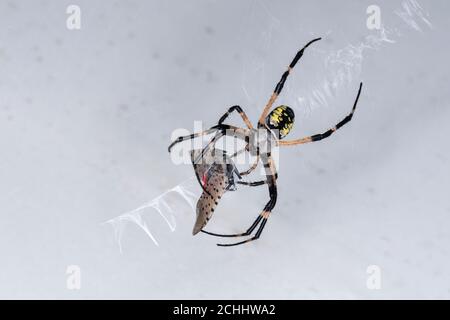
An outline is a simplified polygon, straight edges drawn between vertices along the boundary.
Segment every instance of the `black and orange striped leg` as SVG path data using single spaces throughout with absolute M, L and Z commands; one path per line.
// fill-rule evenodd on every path
M 230 158 L 234 158 L 243 153 L 247 151 L 248 146 L 246 146 L 246 147 L 237 151 L 230 156 Z
M 212 137 L 210 141 L 208 143 L 202 150 L 202 152 L 198 155 L 196 159 L 193 160 L 193 164 L 198 164 L 202 162 L 206 153 L 213 147 L 215 147 L 215 143 L 223 136 L 224 136 L 225 132 L 222 130 L 216 133 L 214 137 Z
M 258 217 L 254 224 L 252 225 L 253 229 L 251 231 L 253 231 L 259 223 L 261 221 L 258 229 L 256 233 L 253 237 L 239 242 L 228 244 L 217 244 L 218 246 L 227 247 L 239 245 L 251 242 L 259 239 L 262 232 L 272 211 L 275 206 L 277 198 L 277 190 L 276 185 L 272 183 L 273 184 L 269 185 L 270 199 L 262 212 Z M 245 235 L 250 235 L 251 233 Z
M 174 145 L 175 145 L 183 141 L 190 140 L 194 139 L 198 137 L 210 134 L 220 129 L 220 126 L 214 126 L 209 129 L 201 132 L 200 132 L 185 136 L 181 136 L 176 139 L 169 145 L 168 150 L 170 152 Z
M 226 113 L 219 119 L 218 124 L 221 125 L 227 118 L 232 112 L 237 111 L 249 129 L 253 129 L 253 127 L 249 119 L 241 107 L 237 105 L 230 107 Z
M 278 95 L 280 94 L 284 86 L 286 80 L 291 71 L 292 70 L 303 55 L 306 48 L 315 42 L 321 40 L 321 38 L 316 38 L 307 43 L 302 49 L 298 51 L 296 55 L 290 64 L 287 71 L 284 72 L 280 80 L 276 86 L 274 92 Z
M 249 239 L 234 243 L 228 244 L 217 244 L 217 246 L 226 247 L 236 246 L 239 245 L 251 242 L 256 240 L 259 239 L 260 236 L 264 228 L 268 218 L 268 216 L 265 219 L 264 217 L 258 229 L 258 230 L 255 235 L 255 236 Z M 269 215 L 271 213 L 269 212 L 266 214 Z
M 250 168 L 245 171 L 241 172 L 240 173 L 241 176 L 248 175 L 254 170 L 255 170 L 259 163 L 260 157 L 259 147 L 258 147 L 255 161 Z
M 351 111 L 345 118 L 338 123 L 332 128 L 322 133 L 313 135 L 311 136 L 293 140 L 283 141 L 278 141 L 278 145 L 282 146 L 286 146 L 302 144 L 312 142 L 319 141 L 326 138 L 330 136 L 339 129 L 349 122 L 350 122 L 356 109 L 357 104 L 362 90 L 363 83 L 360 83 L 359 89 Z
M 352 110 L 347 116 L 332 128 L 323 133 L 311 136 L 311 140 L 312 142 L 319 141 L 323 139 L 328 137 L 337 130 L 349 122 L 350 122 L 353 116 L 361 91 L 362 87 L 362 83 L 360 83 L 360 84 L 357 96 L 354 103 Z
M 264 126 L 265 119 L 269 112 L 273 104 L 281 92 L 288 77 L 297 63 L 303 55 L 306 48 L 315 42 L 321 40 L 321 38 L 316 38 L 307 43 L 302 49 L 298 51 L 294 58 L 287 69 L 282 75 L 281 79 L 277 84 L 269 100 L 264 108 L 262 113 L 258 121 L 258 127 Z

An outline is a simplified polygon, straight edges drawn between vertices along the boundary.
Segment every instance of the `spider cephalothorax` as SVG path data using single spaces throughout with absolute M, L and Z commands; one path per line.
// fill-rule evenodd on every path
M 273 109 L 269 114 L 266 119 L 266 125 L 272 130 L 278 132 L 278 139 L 282 139 L 288 135 L 292 128 L 294 123 L 295 116 L 294 112 L 289 106 L 282 105 Z
M 265 106 L 258 120 L 257 128 L 254 127 L 241 107 L 237 105 L 230 107 L 226 113 L 219 119 L 218 124 L 204 131 L 177 138 L 169 147 L 169 152 L 176 143 L 215 133 L 215 135 L 203 149 L 194 151 L 192 161 L 199 182 L 203 189 L 203 193 L 198 201 L 196 210 L 197 218 L 193 231 L 193 235 L 200 231 L 215 236 L 232 238 L 251 236 L 256 228 L 256 233 L 251 237 L 239 242 L 226 244 L 217 244 L 221 246 L 232 246 L 250 242 L 259 238 L 270 215 L 276 204 L 277 198 L 277 180 L 278 176 L 272 154 L 271 149 L 274 145 L 283 146 L 290 146 L 319 141 L 330 136 L 352 119 L 362 88 L 361 82 L 357 95 L 350 113 L 333 127 L 321 133 L 286 141 L 280 141 L 291 131 L 294 121 L 294 111 L 287 106 L 283 105 L 277 107 L 270 111 L 274 103 L 283 89 L 286 79 L 302 56 L 307 47 L 321 38 L 317 38 L 309 42 L 297 53 L 277 84 L 269 100 Z M 244 232 L 232 234 L 219 234 L 207 231 L 203 229 L 211 217 L 221 197 L 226 191 L 235 189 L 235 184 L 246 185 L 252 187 L 267 185 L 270 198 L 251 226 Z M 225 135 L 246 142 L 246 147 L 229 156 L 223 154 L 215 147 L 215 143 Z M 256 157 L 254 164 L 246 171 L 238 172 L 232 161 L 241 152 L 248 152 Z M 255 170 L 259 163 L 263 164 L 266 176 L 263 180 L 251 182 L 245 181 L 235 181 L 234 176 L 239 179 Z M 238 112 L 247 127 L 240 127 L 224 124 L 229 115 L 234 112 Z M 209 158 L 213 159 L 212 164 L 206 166 L 202 165 Z

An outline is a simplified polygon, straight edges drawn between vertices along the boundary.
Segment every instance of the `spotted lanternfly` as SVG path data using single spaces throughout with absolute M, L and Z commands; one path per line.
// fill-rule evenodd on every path
M 202 187 L 203 192 L 198 201 L 196 208 L 196 219 L 193 230 L 193 236 L 203 229 L 210 219 L 221 198 L 226 191 L 232 191 L 236 190 L 235 177 L 241 179 L 239 172 L 231 159 L 224 150 L 214 149 L 206 150 L 191 150 L 191 159 L 195 173 Z

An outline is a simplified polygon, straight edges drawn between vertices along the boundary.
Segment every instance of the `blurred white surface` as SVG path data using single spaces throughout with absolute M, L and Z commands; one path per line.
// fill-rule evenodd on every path
M 337 67 L 327 68 L 326 59 L 349 48 L 366 43 L 367 37 L 379 34 L 366 28 L 368 1 L 232 1 L 76 1 L 82 11 L 82 30 L 68 31 L 66 25 L 68 1 L 0 1 L 0 246 L 0 298 L 193 298 L 449 298 L 450 189 L 449 108 L 448 1 L 420 1 L 433 28 L 420 24 L 422 32 L 408 26 L 395 11 L 402 8 L 401 1 L 378 1 L 384 25 L 396 43 L 382 42 L 375 50 L 366 47 L 347 72 L 334 93 L 321 102 L 312 96 L 330 79 L 335 79 Z M 337 123 L 350 109 L 360 80 L 366 84 L 353 122 L 323 142 L 280 150 L 279 200 L 260 241 L 235 248 L 217 248 L 217 239 L 203 235 L 191 236 L 193 216 L 179 216 L 175 232 L 171 233 L 163 221 L 152 226 L 161 245 L 157 247 L 141 230 L 130 225 L 124 234 L 122 255 L 114 241 L 112 229 L 100 223 L 143 204 L 193 175 L 192 167 L 173 165 L 167 152 L 171 132 L 177 128 L 192 129 L 194 119 L 213 125 L 228 107 L 239 103 L 255 123 L 282 72 L 300 47 L 318 35 L 325 39 L 307 51 L 289 79 L 278 102 L 290 105 L 296 112 L 295 137 L 318 133 Z M 210 225 L 210 231 L 233 232 L 246 230 L 268 199 L 266 187 L 241 189 L 224 197 Z M 70 265 L 81 267 L 81 290 L 67 290 L 65 269 Z M 372 264 L 381 267 L 381 290 L 368 290 L 366 268 Z

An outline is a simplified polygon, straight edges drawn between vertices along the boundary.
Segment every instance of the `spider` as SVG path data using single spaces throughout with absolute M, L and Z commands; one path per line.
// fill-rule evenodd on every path
M 197 204 L 197 220 L 193 231 L 194 235 L 201 231 L 212 236 L 234 238 L 247 237 L 244 241 L 216 245 L 220 246 L 235 246 L 257 240 L 260 236 L 277 201 L 277 174 L 271 152 L 273 146 L 291 146 L 314 142 L 327 138 L 350 121 L 355 111 L 362 87 L 362 83 L 360 83 L 357 95 L 350 113 L 333 127 L 322 133 L 292 140 L 283 140 L 290 132 L 293 126 L 295 116 L 293 111 L 289 106 L 281 105 L 270 110 L 283 88 L 287 78 L 308 47 L 322 38 L 316 38 L 307 43 L 302 49 L 298 51 L 287 69 L 282 75 L 260 116 L 255 129 L 247 116 L 240 106 L 236 105 L 229 108 L 227 112 L 219 119 L 218 124 L 204 131 L 175 139 L 169 147 L 169 153 L 175 144 L 209 134 L 216 133 L 204 149 L 191 151 L 191 155 L 197 177 L 204 191 Z M 261 160 L 265 170 L 265 180 L 253 182 L 237 181 L 236 183 L 249 186 L 259 186 L 267 184 L 270 197 L 264 208 L 252 224 L 245 232 L 234 234 L 220 234 L 207 231 L 203 229 L 217 205 L 223 193 L 235 184 L 232 178 L 236 172 L 236 168 L 229 164 L 232 158 L 242 152 L 247 152 L 256 157 L 256 162 L 246 171 L 237 173 L 239 180 L 243 175 L 247 175 L 255 169 Z M 214 146 L 217 140 L 224 136 L 228 136 L 245 141 L 246 145 L 244 149 L 230 156 L 224 154 L 216 155 Z M 234 112 L 238 112 L 246 126 L 245 128 L 224 124 L 229 115 Z M 199 167 L 198 161 L 207 158 L 212 159 L 212 166 L 214 173 L 209 172 L 205 167 Z M 216 159 L 221 158 L 227 160 L 228 164 L 224 165 Z M 257 227 L 256 233 L 251 236 Z

